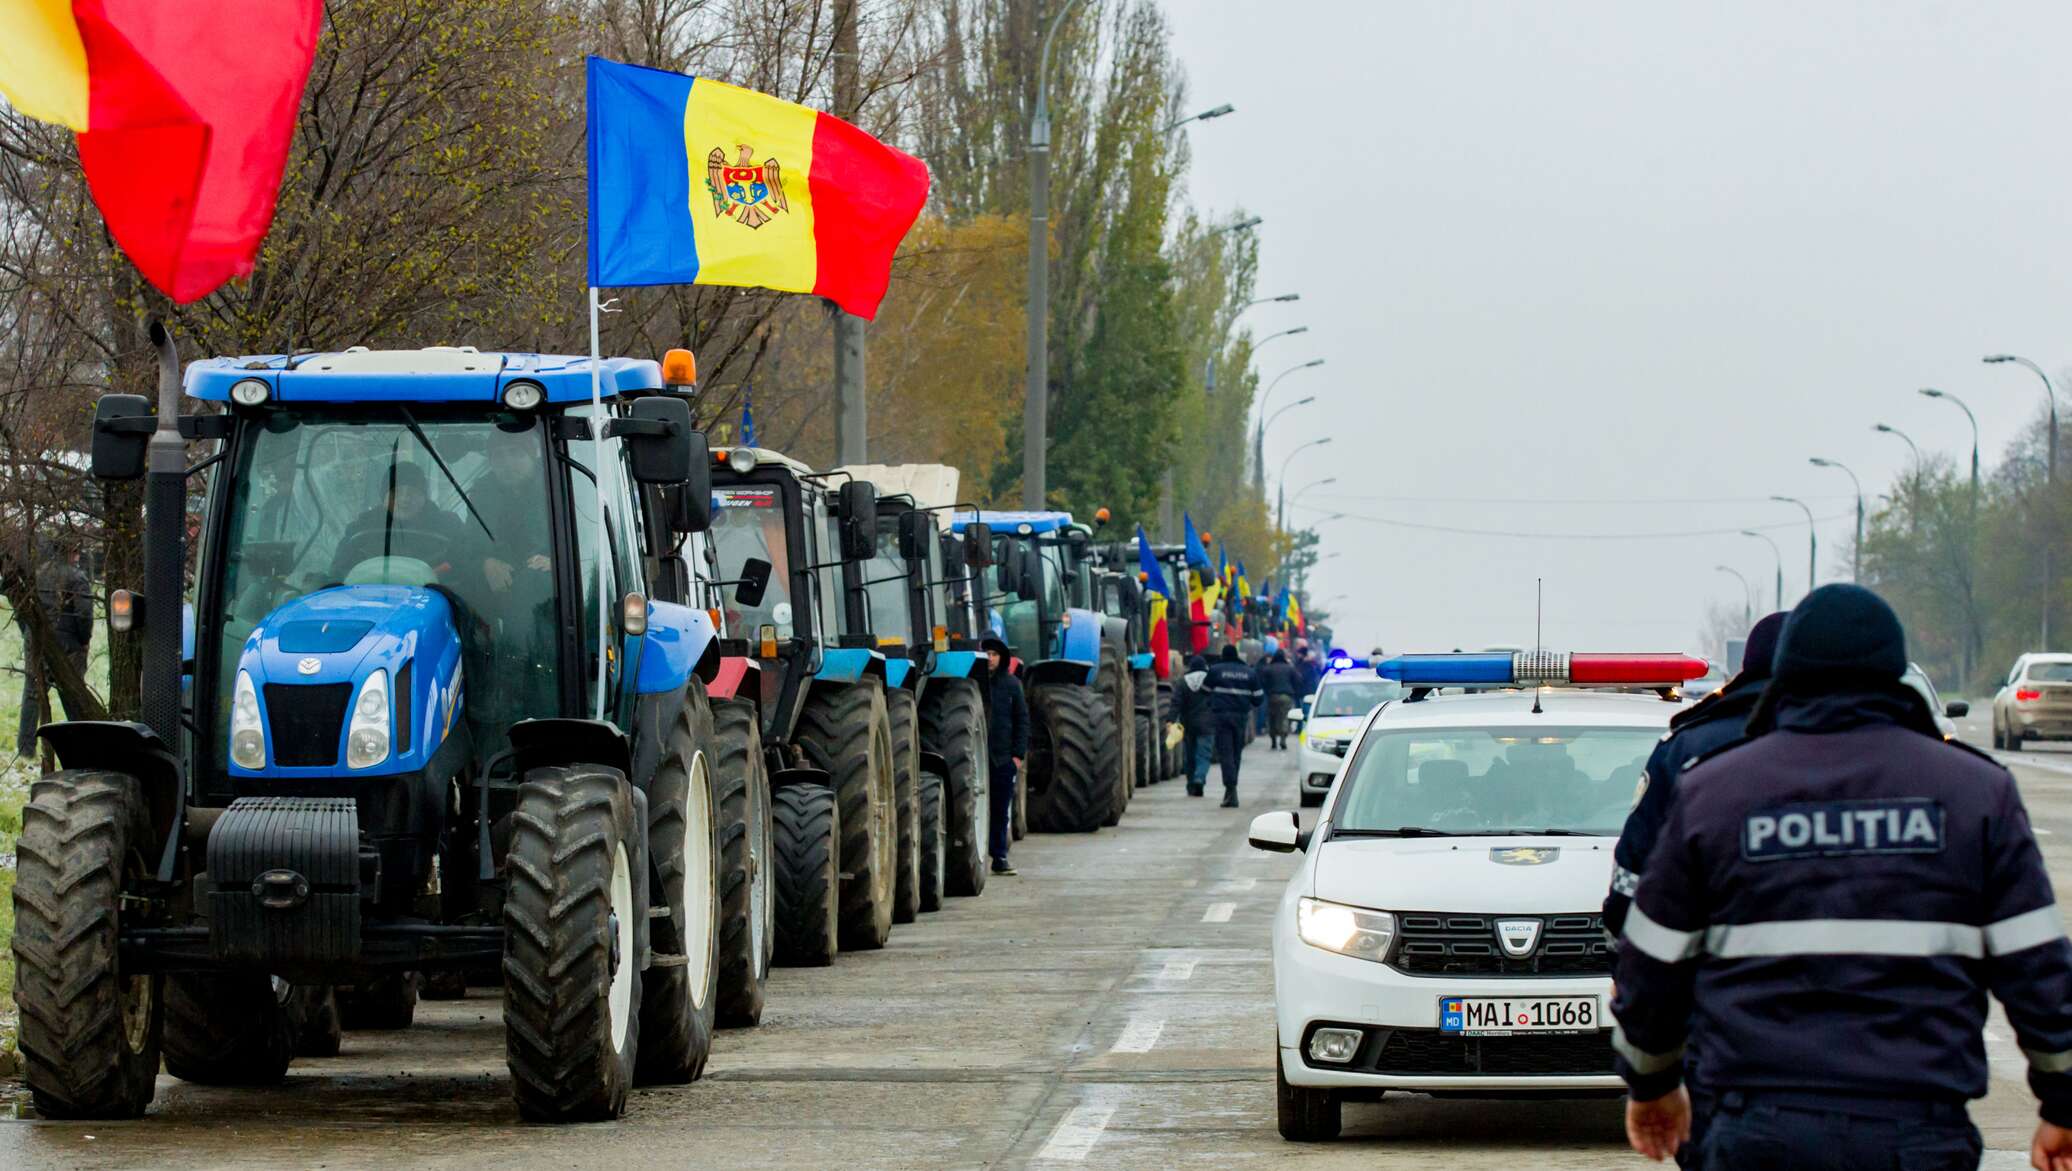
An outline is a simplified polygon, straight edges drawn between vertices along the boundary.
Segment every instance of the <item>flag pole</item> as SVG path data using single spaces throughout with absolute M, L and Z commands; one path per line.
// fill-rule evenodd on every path
M 598 619 L 599 649 L 594 719 L 605 719 L 606 704 L 609 621 L 609 544 L 605 516 L 605 488 L 603 480 L 608 461 L 604 455 L 605 421 L 601 392 L 600 302 L 598 289 L 592 285 L 588 290 L 589 301 L 591 401 L 591 434 L 596 465 L 593 485 L 595 492 L 595 545 L 598 571 L 599 611 Z

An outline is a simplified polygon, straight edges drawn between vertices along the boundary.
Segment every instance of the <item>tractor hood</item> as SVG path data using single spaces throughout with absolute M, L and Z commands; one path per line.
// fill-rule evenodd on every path
M 349 585 L 330 588 L 286 602 L 261 621 L 246 644 L 244 667 L 258 680 L 316 683 L 354 681 L 370 656 L 381 659 L 410 656 L 426 628 L 451 628 L 451 607 L 444 597 L 426 588 L 384 585 Z

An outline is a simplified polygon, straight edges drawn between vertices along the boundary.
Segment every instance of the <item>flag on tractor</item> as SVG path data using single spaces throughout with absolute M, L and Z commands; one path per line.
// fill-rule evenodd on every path
M 593 58 L 588 61 L 589 278 L 594 287 L 688 284 L 752 286 L 824 296 L 855 316 L 873 318 L 888 286 L 893 254 L 925 204 L 930 179 L 925 164 L 835 117 L 758 92 L 715 81 Z
M 1247 574 L 1244 564 L 1241 560 L 1237 563 L 1236 570 L 1237 593 L 1240 599 L 1249 604 L 1252 594 L 1247 578 Z
M 1289 620 L 1292 628 L 1298 635 L 1305 633 L 1305 624 L 1298 598 L 1291 594 L 1289 598 L 1288 607 Z
M 228 281 L 248 274 L 270 225 L 321 23 L 320 0 L 186 0 L 177 4 L 139 0 L 10 0 L 0 4 L 0 92 L 21 113 L 75 130 L 81 169 L 111 238 L 149 282 L 179 304 L 198 300 Z
M 1152 548 L 1152 544 L 1142 526 L 1136 528 L 1140 575 L 1151 596 L 1149 600 L 1149 647 L 1153 656 L 1153 667 L 1156 678 L 1165 679 L 1170 677 L 1170 635 L 1168 621 L 1170 584 L 1165 581 L 1162 568 Z
M 1209 644 L 1208 616 L 1210 608 L 1202 574 L 1212 566 L 1206 548 L 1189 514 L 1183 513 L 1185 553 L 1190 621 L 1189 654 L 1201 654 L 1207 651 Z
M 1211 564 L 1205 545 L 1189 514 L 1183 514 L 1185 541 L 1185 560 L 1189 567 L 1204 570 L 1210 568 Z
M 1163 570 L 1141 525 L 1138 525 L 1136 534 L 1139 553 L 1139 566 L 1146 588 L 1162 596 L 1168 595 L 1170 588 L 1163 575 Z

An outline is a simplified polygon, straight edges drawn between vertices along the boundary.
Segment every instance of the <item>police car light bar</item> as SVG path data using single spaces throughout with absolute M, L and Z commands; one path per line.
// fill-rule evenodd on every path
M 1611 685 L 1667 687 L 1705 676 L 1708 667 L 1704 660 L 1681 654 L 1572 653 L 1539 651 L 1401 655 L 1376 665 L 1377 674 L 1408 686 L 1425 687 L 1461 686 Z

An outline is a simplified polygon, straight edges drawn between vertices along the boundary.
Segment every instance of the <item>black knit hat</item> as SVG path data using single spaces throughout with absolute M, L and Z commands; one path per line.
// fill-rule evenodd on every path
M 1790 613 L 1779 636 L 1772 673 L 1779 680 L 1848 677 L 1896 681 L 1908 668 L 1904 632 L 1897 615 L 1883 599 L 1866 588 L 1849 584 L 1831 584 L 1814 589 Z
M 981 643 L 981 650 L 987 652 L 998 652 L 1004 658 L 1011 657 L 1011 650 L 1002 640 L 996 637 L 987 637 Z
M 1766 679 L 1771 676 L 1780 634 L 1788 617 L 1787 612 L 1779 611 L 1768 614 L 1752 627 L 1747 635 L 1739 677 L 1750 680 Z

